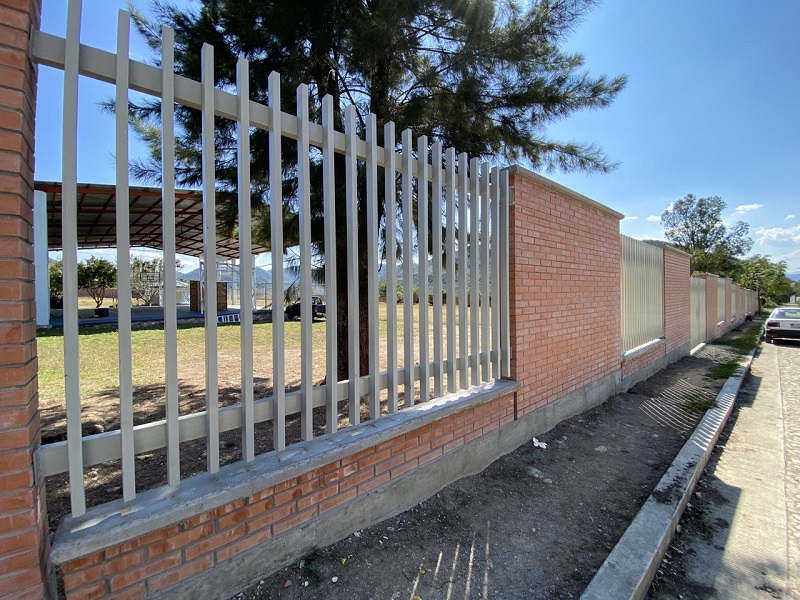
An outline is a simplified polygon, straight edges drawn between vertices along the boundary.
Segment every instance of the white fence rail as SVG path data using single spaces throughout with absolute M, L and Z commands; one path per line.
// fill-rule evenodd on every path
M 622 235 L 621 240 L 622 262 L 622 332 L 623 348 L 626 352 L 662 337 L 664 333 L 664 271 L 663 248 Z
M 706 337 L 706 280 L 702 278 L 693 278 L 691 280 L 691 293 L 690 308 L 691 312 L 690 329 L 690 346 L 693 348 L 705 341 Z
M 173 31 L 162 29 L 162 70 L 128 59 L 129 14 L 120 11 L 117 54 L 80 45 L 80 1 L 70 0 L 66 39 L 34 31 L 34 60 L 64 71 L 63 189 L 64 332 L 67 440 L 42 446 L 36 453 L 37 477 L 69 472 L 73 516 L 85 513 L 84 468 L 120 458 L 125 501 L 136 497 L 134 455 L 166 447 L 169 487 L 180 485 L 180 442 L 205 438 L 209 473 L 220 469 L 220 433 L 241 429 L 243 461 L 255 458 L 254 424 L 272 421 L 274 451 L 286 448 L 286 416 L 300 415 L 302 441 L 313 438 L 312 413 L 317 407 L 326 410 L 326 434 L 337 430 L 339 401 L 349 400 L 349 424 L 359 423 L 363 396 L 370 420 L 399 409 L 398 388 L 404 388 L 404 407 L 429 398 L 431 386 L 437 396 L 509 374 L 508 233 L 508 174 L 421 138 L 414 141 L 411 130 L 402 131 L 401 152 L 396 152 L 394 123 L 384 125 L 385 147 L 378 147 L 375 115 L 367 115 L 365 132 L 357 130 L 355 106 L 346 108 L 344 133 L 333 129 L 333 99 L 322 98 L 322 123 L 309 122 L 307 86 L 298 87 L 298 115 L 281 112 L 279 74 L 270 75 L 268 106 L 249 100 L 248 65 L 244 58 L 238 62 L 236 93 L 214 88 L 214 48 L 203 46 L 201 82 L 173 74 Z M 241 335 L 241 403 L 220 408 L 218 400 L 217 309 L 215 296 L 209 293 L 205 314 L 205 365 L 206 411 L 179 416 L 178 404 L 176 300 L 172 292 L 165 297 L 165 420 L 133 426 L 130 363 L 131 314 L 129 300 L 120 292 L 119 336 L 121 430 L 82 437 L 77 290 L 77 92 L 79 75 L 116 85 L 117 225 L 118 265 L 127 265 L 128 91 L 133 90 L 161 98 L 163 138 L 163 246 L 166 290 L 175 290 L 174 103 L 201 111 L 205 265 L 216 264 L 216 242 L 214 117 L 232 120 L 238 125 L 238 226 L 242 273 L 252 271 L 250 209 L 250 127 L 269 132 L 271 206 L 281 207 L 281 142 L 284 137 L 298 141 L 298 206 L 302 298 L 310 297 L 311 265 L 309 156 L 311 147 L 323 158 L 322 193 L 324 207 L 325 285 L 327 300 L 325 363 L 326 385 L 314 385 L 311 375 L 311 313 L 302 311 L 300 391 L 285 391 L 284 320 L 273 318 L 273 397 L 253 398 L 253 319 L 248 277 L 242 278 Z M 358 278 L 348 277 L 350 378 L 337 382 L 336 260 L 345 260 L 354 276 L 358 267 L 358 193 L 357 169 L 367 171 L 365 196 L 369 269 L 369 348 L 359 347 Z M 384 168 L 387 231 L 402 230 L 403 261 L 398 267 L 390 258 L 385 265 L 388 286 L 385 348 L 378 345 L 378 252 L 380 243 L 377 216 L 379 166 Z M 283 289 L 283 210 L 271 210 L 272 286 Z M 345 155 L 346 223 L 335 222 L 333 155 Z M 399 267 L 404 294 L 403 365 L 398 365 L 395 283 Z M 433 260 L 433 328 L 428 324 L 428 257 Z M 418 309 L 411 303 L 414 264 L 419 264 L 420 298 Z M 347 233 L 347 256 L 335 256 L 335 237 Z M 433 249 L 428 247 L 428 183 L 431 191 Z M 205 289 L 216 289 L 216 269 L 204 269 Z M 369 355 L 369 374 L 358 375 L 359 354 Z M 397 199 L 402 201 L 402 222 L 395 221 Z M 379 369 L 379 354 L 387 356 L 388 369 Z M 412 194 L 418 193 L 418 215 L 412 211 Z M 401 185 L 399 198 L 395 184 L 399 174 Z

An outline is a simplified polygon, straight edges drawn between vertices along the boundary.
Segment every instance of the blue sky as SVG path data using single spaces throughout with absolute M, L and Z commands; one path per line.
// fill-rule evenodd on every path
M 656 219 L 670 203 L 690 193 L 700 196 L 720 195 L 729 206 L 723 216 L 727 224 L 745 220 L 756 243 L 751 251 L 787 261 L 790 272 L 800 273 L 800 112 L 797 107 L 800 87 L 800 3 L 796 0 L 772 0 L 756 3 L 733 0 L 607 0 L 590 12 L 566 43 L 567 48 L 584 54 L 590 74 L 629 75 L 629 84 L 610 107 L 598 111 L 578 113 L 550 127 L 548 133 L 556 139 L 596 142 L 620 165 L 612 174 L 581 174 L 543 173 L 548 177 L 625 214 L 621 232 L 637 238 L 663 238 L 663 229 Z M 79 148 L 79 181 L 113 183 L 113 119 L 98 112 L 96 101 L 113 95 L 113 87 L 82 78 L 80 83 Z M 36 179 L 60 181 L 61 72 L 42 67 L 39 76 L 36 157 Z M 112 51 L 116 43 L 116 11 L 126 5 L 118 0 L 84 3 L 82 43 Z M 65 33 L 66 0 L 44 0 L 42 30 L 60 35 Z M 148 48 L 133 33 L 131 55 L 139 61 L 150 57 Z M 133 142 L 131 156 L 142 150 Z M 137 6 L 146 10 L 150 4 L 138 1 Z

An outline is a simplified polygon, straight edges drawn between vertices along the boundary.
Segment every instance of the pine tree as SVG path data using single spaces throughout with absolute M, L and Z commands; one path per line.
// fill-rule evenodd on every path
M 608 171 L 615 166 L 594 143 L 557 142 L 546 136 L 546 125 L 579 110 L 606 107 L 624 87 L 627 77 L 592 77 L 583 69 L 584 57 L 559 49 L 563 39 L 594 4 L 593 0 L 326 0 L 202 0 L 199 10 L 179 10 L 159 0 L 153 4 L 156 20 L 152 22 L 134 9 L 134 22 L 154 50 L 160 49 L 160 24 L 175 28 L 177 73 L 199 80 L 202 43 L 214 45 L 216 86 L 233 88 L 239 55 L 250 61 L 250 91 L 252 100 L 266 104 L 268 74 L 276 70 L 282 75 L 281 106 L 286 113 L 296 111 L 295 87 L 301 83 L 309 84 L 311 118 L 318 121 L 322 97 L 332 95 L 337 128 L 341 129 L 345 106 L 355 104 L 361 118 L 372 111 L 380 124 L 394 120 L 398 132 L 410 126 L 418 134 L 473 156 L 526 164 L 534 169 Z M 220 118 L 216 120 L 216 162 L 220 219 L 233 234 L 236 216 L 236 191 L 235 123 Z M 254 240 L 269 248 L 269 207 L 267 133 L 259 130 L 251 133 L 251 158 Z M 177 141 L 178 184 L 196 187 L 200 182 L 200 113 L 180 106 L 176 115 L 182 133 Z M 132 122 L 141 136 L 152 144 L 152 157 L 133 165 L 134 176 L 154 182 L 160 175 L 159 105 L 154 102 L 131 107 Z M 289 244 L 297 239 L 293 141 L 284 139 L 284 236 Z M 346 268 L 343 260 L 337 262 L 339 340 L 347 340 Z M 366 349 L 366 227 L 360 228 L 361 346 Z M 321 188 L 312 184 L 312 236 L 316 252 L 322 252 Z M 337 223 L 344 223 L 343 158 L 337 156 Z M 396 247 L 393 232 L 384 232 L 384 254 L 393 255 Z M 347 354 L 344 342 L 340 346 L 340 377 L 347 374 Z M 347 239 L 343 235 L 337 242 L 337 252 L 344 257 Z M 312 180 L 321 177 L 321 164 L 313 163 Z M 362 351 L 361 373 L 368 371 L 367 357 Z M 384 199 L 378 206 L 379 223 L 383 223 Z M 367 211 L 360 205 L 361 220 Z

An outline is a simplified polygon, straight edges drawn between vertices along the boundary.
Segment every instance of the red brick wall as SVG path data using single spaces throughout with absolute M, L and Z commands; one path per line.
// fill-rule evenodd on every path
M 36 70 L 28 56 L 30 29 L 39 25 L 40 2 L 25 0 L 0 0 L 0 598 L 44 598 L 48 541 L 42 489 L 34 483 L 32 454 L 40 438 L 34 310 L 34 276 L 32 258 L 33 143 Z
M 666 347 L 664 343 L 659 343 L 644 351 L 631 356 L 627 356 L 622 359 L 622 371 L 621 375 L 623 380 L 640 371 L 654 361 L 665 356 L 665 349 Z
M 513 350 L 511 377 L 522 385 L 518 395 L 518 417 L 616 371 L 621 351 L 620 322 L 620 258 L 619 215 L 544 182 L 521 169 L 512 171 L 510 183 L 514 200 L 510 216 L 510 267 L 511 343 Z
M 690 342 L 691 334 L 691 282 L 690 257 L 684 253 L 668 248 L 664 248 L 664 300 L 666 352 L 668 354 L 681 346 Z
M 142 598 L 236 557 L 240 553 L 310 521 L 329 511 L 512 421 L 514 417 L 513 396 L 506 396 L 456 414 L 252 495 L 154 532 L 61 565 L 67 597 L 84 600 L 110 595 L 128 598 Z

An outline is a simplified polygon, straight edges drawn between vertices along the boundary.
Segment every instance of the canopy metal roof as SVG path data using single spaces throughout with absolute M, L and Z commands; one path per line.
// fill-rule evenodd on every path
M 116 248 L 116 186 L 110 185 L 78 183 L 77 196 L 78 247 L 82 249 L 107 248 Z M 131 247 L 142 247 L 163 250 L 162 215 L 162 190 L 158 188 L 130 186 L 129 190 L 130 242 Z M 201 192 L 189 190 L 175 190 L 176 234 L 176 252 L 199 258 L 203 253 L 203 205 Z M 62 250 L 62 223 L 61 219 L 62 187 L 61 182 L 35 182 L 35 189 L 46 193 L 48 224 L 48 250 Z M 226 258 L 239 258 L 238 239 L 224 238 L 218 231 L 217 240 L 217 255 Z M 268 251 L 265 247 L 254 244 L 251 253 L 256 254 Z

